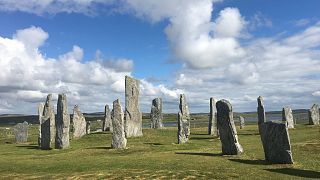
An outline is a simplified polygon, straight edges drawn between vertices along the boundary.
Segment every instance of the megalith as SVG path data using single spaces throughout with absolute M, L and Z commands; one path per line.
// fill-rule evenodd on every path
M 233 114 L 232 107 L 229 101 L 222 99 L 216 103 L 217 113 L 217 121 L 220 138 L 220 140 L 222 144 L 222 154 L 225 155 L 237 155 L 243 152 L 243 149 L 239 142 L 235 125 L 233 118 Z
M 43 103 L 39 103 L 38 108 L 38 119 L 39 123 L 38 136 L 38 147 L 41 147 L 41 130 L 42 118 L 45 104 Z
M 70 119 L 70 114 L 68 113 L 68 109 L 67 98 L 66 94 L 59 94 L 58 97 L 57 108 L 56 127 L 56 135 L 55 148 L 57 149 L 61 149 L 68 148 L 69 146 L 69 139 Z
M 80 138 L 86 134 L 86 121 L 84 116 L 81 112 L 81 111 L 78 105 L 75 105 L 73 111 L 73 116 L 72 120 L 73 124 L 73 137 L 76 138 Z
M 137 80 L 128 76 L 125 76 L 125 133 L 126 137 L 134 137 L 141 136 L 143 135 L 142 130 L 142 114 L 139 109 L 139 95 L 140 87 L 139 89 L 140 84 L 139 80 Z
M 215 102 L 214 98 L 210 98 L 210 111 L 209 116 L 208 133 L 209 135 L 218 136 L 217 120 L 216 115 L 216 100 Z
M 243 129 L 245 126 L 245 118 L 243 116 L 239 116 L 240 129 Z
M 158 128 L 162 128 L 163 126 L 162 121 L 163 117 L 162 112 L 162 99 L 160 98 L 156 98 L 152 100 L 152 104 L 150 116 L 151 122 L 151 128 L 158 129 Z
M 294 123 L 292 111 L 290 107 L 284 107 L 282 110 L 282 121 L 286 123 L 287 123 L 287 125 L 289 129 L 294 128 Z
M 102 127 L 102 131 L 108 131 L 112 132 L 112 126 L 111 113 L 109 107 L 109 105 L 105 105 L 104 114 L 104 118 Z
M 23 123 L 19 123 L 14 126 L 14 131 L 16 143 L 23 143 L 27 142 L 28 136 L 28 124 L 25 120 Z
M 52 95 L 53 94 L 49 94 L 47 97 L 44 107 L 43 112 L 41 123 L 41 149 L 46 149 L 44 150 L 52 149 L 54 145 L 56 132 L 55 121 L 55 115 L 53 107 L 51 103 Z
M 309 120 L 309 125 L 319 125 L 319 108 L 318 104 L 313 104 L 313 105 L 308 112 Z
M 86 134 L 90 134 L 91 128 L 91 121 L 86 121 Z
M 112 145 L 111 143 L 112 148 L 117 149 L 122 149 L 126 148 L 127 138 L 126 140 L 124 129 L 124 120 L 122 108 L 119 99 L 118 99 L 113 102 L 112 121 L 113 130 L 112 135 Z
M 186 98 L 184 94 L 180 94 L 180 100 L 178 116 L 178 134 L 177 132 L 178 140 L 178 144 L 182 144 L 188 141 L 189 140 L 190 132 L 190 121 L 191 119 L 188 106 L 187 103 Z

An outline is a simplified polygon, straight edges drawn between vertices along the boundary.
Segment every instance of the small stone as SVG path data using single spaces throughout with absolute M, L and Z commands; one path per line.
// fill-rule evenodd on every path
M 241 129 L 243 129 L 245 126 L 245 118 L 241 116 L 239 116 L 240 128 Z
M 217 120 L 216 115 L 216 103 L 214 99 L 215 98 L 210 98 L 210 111 L 209 118 L 208 133 L 209 135 L 218 136 Z
M 151 128 L 158 129 L 158 128 L 162 128 L 163 126 L 162 121 L 163 117 L 162 112 L 162 99 L 160 98 L 155 98 L 154 100 L 153 98 L 152 104 L 150 116 L 151 122 Z
M 57 107 L 56 129 L 56 135 L 55 148 L 58 149 L 63 149 L 68 148 L 70 144 L 69 142 L 69 138 L 70 120 L 70 115 L 68 112 L 67 96 L 64 94 L 59 94 L 58 98 Z
M 109 107 L 109 105 L 105 105 L 104 117 L 102 131 L 108 131 L 112 132 L 112 126 L 111 113 Z
M 319 125 L 319 108 L 318 104 L 314 104 L 308 112 L 309 120 L 309 125 Z
M 111 143 L 112 148 L 117 149 L 122 149 L 126 148 L 127 140 L 125 136 L 124 127 L 124 121 L 122 108 L 119 99 L 117 99 L 117 100 L 113 102 L 112 121 L 113 128 L 112 139 L 112 145 Z
M 91 126 L 90 128 L 91 124 L 91 121 L 86 121 L 86 134 L 90 134 Z
M 184 94 L 180 94 L 180 101 L 178 117 L 178 135 L 177 133 L 178 139 L 178 144 L 182 144 L 187 142 L 189 140 L 190 132 L 190 120 L 191 120 L 189 111 L 186 99 Z
M 51 103 L 52 96 L 50 93 L 47 97 L 46 102 L 44 107 L 43 112 L 41 123 L 41 149 L 48 150 L 48 149 L 52 149 L 55 141 L 56 130 L 55 125 L 55 115 L 53 107 Z
M 16 142 L 17 143 L 23 143 L 27 142 L 28 136 L 28 124 L 25 120 L 23 123 L 19 123 L 14 126 L 14 131 Z
M 284 109 L 283 107 L 282 114 L 282 121 L 286 123 L 287 123 L 287 125 L 289 129 L 294 128 L 294 123 L 293 116 L 291 108 L 287 107 L 285 107 Z
M 80 138 L 86 134 L 86 121 L 84 115 L 82 114 L 80 109 L 79 106 L 76 105 L 74 108 L 73 113 L 73 130 L 74 128 L 73 137 L 76 138 Z

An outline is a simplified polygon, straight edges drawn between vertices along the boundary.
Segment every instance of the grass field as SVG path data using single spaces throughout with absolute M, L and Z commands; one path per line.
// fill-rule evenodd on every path
M 110 148 L 112 134 L 103 132 L 87 135 L 78 140 L 71 139 L 71 148 L 64 150 L 41 150 L 37 148 L 37 125 L 31 125 L 30 130 L 29 142 L 24 144 L 14 144 L 14 136 L 4 127 L 0 127 L 0 178 L 5 179 L 18 178 L 38 178 L 42 179 L 55 178 L 72 178 L 117 179 L 131 178 L 162 179 L 211 179 L 215 178 L 266 179 L 272 178 L 277 179 L 314 178 L 320 178 L 320 139 L 319 126 L 297 125 L 296 129 L 290 130 L 290 135 L 294 161 L 294 165 L 269 165 L 264 160 L 264 154 L 256 125 L 248 125 L 242 130 L 238 129 L 239 140 L 244 149 L 244 154 L 237 156 L 221 156 L 221 145 L 219 139 L 206 135 L 207 128 L 192 128 L 190 142 L 178 146 L 176 135 L 177 131 L 175 127 L 159 130 L 143 129 L 144 137 L 128 139 L 127 150 L 115 150 Z

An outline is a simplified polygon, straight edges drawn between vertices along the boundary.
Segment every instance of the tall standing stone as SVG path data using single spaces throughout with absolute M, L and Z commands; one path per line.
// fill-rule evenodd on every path
M 43 112 L 41 123 L 41 149 L 46 149 L 44 150 L 51 149 L 52 149 L 55 141 L 56 130 L 55 125 L 55 115 L 53 107 L 51 103 L 52 95 L 53 94 L 49 94 L 47 97 L 46 102 L 44 107 Z
M 103 124 L 102 129 L 102 131 L 111 131 L 112 133 L 112 126 L 111 113 L 109 107 L 109 105 L 105 105 L 104 116 Z
M 265 112 L 263 103 L 263 99 L 260 95 L 257 100 L 258 102 L 258 109 L 257 107 L 258 115 L 258 121 L 259 131 L 265 155 L 266 162 L 267 161 L 271 163 L 279 163 L 292 164 L 293 162 L 289 135 L 288 128 L 286 123 L 280 123 L 270 122 L 272 121 L 267 122 L 265 116 Z
M 240 129 L 243 129 L 245 126 L 245 118 L 243 116 L 239 116 Z
M 23 143 L 27 142 L 28 134 L 28 124 L 25 120 L 23 123 L 19 123 L 14 126 L 14 131 L 16 142 L 17 143 Z
M 238 140 L 237 132 L 236 129 L 233 118 L 233 114 L 232 107 L 229 101 L 222 99 L 216 103 L 217 113 L 217 121 L 220 138 L 220 140 L 222 144 L 222 154 L 225 155 L 237 155 L 243 152 L 243 149 Z
M 150 116 L 151 122 L 151 128 L 158 129 L 158 128 L 162 128 L 163 126 L 162 121 L 163 117 L 162 112 L 162 99 L 160 98 L 156 98 L 152 100 L 152 104 Z
M 112 148 L 117 149 L 122 149 L 126 148 L 127 138 L 126 140 L 124 129 L 124 122 L 123 113 L 119 99 L 117 99 L 117 100 L 113 102 L 112 121 L 113 130 L 112 137 L 112 145 L 111 143 Z
M 87 121 L 86 124 L 86 134 L 90 134 L 91 128 L 91 121 Z
M 319 108 L 318 104 L 313 104 L 313 105 L 309 111 L 308 112 L 309 120 L 309 124 L 312 125 L 319 125 Z
M 80 108 L 76 104 L 73 110 L 73 120 L 72 118 L 73 125 L 73 129 L 74 129 L 73 133 L 73 137 L 76 138 L 80 138 L 86 134 L 86 121 L 84 115 L 82 114 Z
M 209 118 L 208 133 L 209 135 L 218 136 L 217 120 L 216 115 L 216 103 L 214 99 L 215 98 L 210 98 L 210 111 Z
M 184 94 L 180 94 L 180 100 L 178 118 L 178 144 L 182 144 L 188 141 L 189 140 L 190 132 L 190 120 L 191 120 L 189 111 L 185 95 Z
M 67 96 L 64 94 L 59 94 L 58 98 L 57 107 L 56 129 L 56 137 L 55 148 L 57 149 L 61 149 L 68 148 L 69 146 L 69 139 L 70 119 L 70 115 L 68 112 Z
M 38 138 L 38 147 L 41 147 L 41 130 L 42 118 L 45 104 L 44 103 L 40 103 L 38 107 L 38 119 L 39 123 Z
M 137 80 L 126 75 L 125 80 L 125 131 L 126 137 L 134 137 L 141 136 L 143 135 L 142 130 L 142 114 L 139 109 L 139 90 L 140 92 L 139 84 L 140 84 L 139 80 Z
M 287 125 L 289 129 L 294 128 L 294 123 L 293 116 L 291 108 L 287 107 L 286 107 L 282 109 L 282 121 L 286 123 L 287 123 Z

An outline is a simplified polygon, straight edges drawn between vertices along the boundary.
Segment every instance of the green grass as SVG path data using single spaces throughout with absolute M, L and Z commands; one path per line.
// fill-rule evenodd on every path
M 115 150 L 110 148 L 111 140 L 111 133 L 96 133 L 85 136 L 78 140 L 71 139 L 71 148 L 64 150 L 41 150 L 37 148 L 37 126 L 31 126 L 30 131 L 29 142 L 24 144 L 13 144 L 13 135 L 5 131 L 4 127 L 0 127 L 0 178 L 6 179 L 15 178 L 38 178 L 42 179 L 53 178 L 85 178 L 106 179 L 143 178 L 150 179 L 154 178 L 165 179 L 179 179 L 183 178 L 194 179 L 211 179 L 215 178 L 220 179 L 230 179 L 234 178 L 247 179 L 284 179 L 307 178 L 309 177 L 320 178 L 320 139 L 319 127 L 303 125 L 297 125 L 296 129 L 290 130 L 290 135 L 294 161 L 294 165 L 273 165 L 267 164 L 264 160 L 263 151 L 256 125 L 247 125 L 243 130 L 238 129 L 239 140 L 244 149 L 244 154 L 237 156 L 221 156 L 221 145 L 219 139 L 206 135 L 207 128 L 195 128 L 191 129 L 191 138 L 188 143 L 181 145 L 176 144 L 176 128 L 169 128 L 162 130 L 143 129 L 144 137 L 132 138 L 128 139 L 127 149 L 123 150 Z

